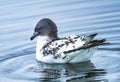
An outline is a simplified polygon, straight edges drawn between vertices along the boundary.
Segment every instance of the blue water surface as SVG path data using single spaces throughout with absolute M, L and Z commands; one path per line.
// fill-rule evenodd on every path
M 0 82 L 120 82 L 120 26 L 120 0 L 0 0 Z M 37 62 L 35 59 L 35 48 L 36 40 L 35 40 L 31 42 L 30 38 L 33 32 L 33 30 L 37 22 L 43 18 L 49 18 L 53 20 L 56 24 L 58 28 L 58 31 L 59 37 L 63 37 L 74 34 L 81 35 L 85 35 L 93 33 L 98 33 L 99 35 L 95 38 L 98 39 L 105 38 L 108 40 L 106 41 L 110 43 L 109 45 L 104 45 L 100 46 L 93 56 L 90 61 L 81 63 L 73 64 L 48 64 Z

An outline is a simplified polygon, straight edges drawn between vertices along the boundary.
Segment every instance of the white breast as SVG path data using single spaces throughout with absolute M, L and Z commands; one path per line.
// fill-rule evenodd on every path
M 36 59 L 39 60 L 41 59 L 41 55 L 39 54 L 43 54 L 39 51 L 43 48 L 44 45 L 50 41 L 49 37 L 45 36 L 38 36 L 36 46 Z

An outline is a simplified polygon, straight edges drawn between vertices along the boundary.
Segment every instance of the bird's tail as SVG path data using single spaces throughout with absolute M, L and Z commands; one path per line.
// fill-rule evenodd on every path
M 95 45 L 98 46 L 96 45 L 108 44 L 107 42 L 106 44 L 106 39 L 103 39 L 99 40 L 94 40 L 88 43 L 91 45 Z
M 106 39 L 102 39 L 100 40 L 95 40 L 91 41 L 86 45 L 82 46 L 81 49 L 84 49 L 96 46 L 105 44 L 109 44 L 110 43 L 106 42 Z
M 97 33 L 93 34 L 92 34 L 86 37 L 86 43 L 84 44 L 87 44 L 92 41 L 97 34 Z

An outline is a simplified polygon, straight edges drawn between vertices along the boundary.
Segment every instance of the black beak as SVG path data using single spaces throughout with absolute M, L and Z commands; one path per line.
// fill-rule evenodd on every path
M 31 40 L 32 40 L 37 36 L 40 34 L 38 32 L 34 32 L 30 39 Z

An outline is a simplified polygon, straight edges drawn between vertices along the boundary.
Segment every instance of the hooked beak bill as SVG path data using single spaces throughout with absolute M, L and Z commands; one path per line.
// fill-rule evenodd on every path
M 34 32 L 30 39 L 32 41 L 35 37 L 39 35 L 39 33 L 38 32 Z

